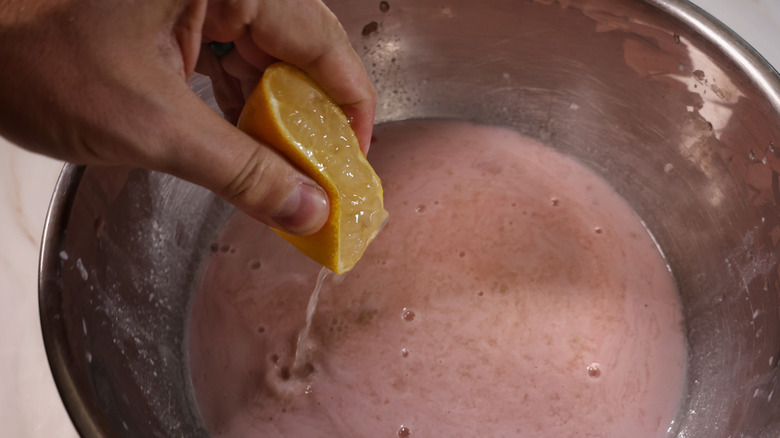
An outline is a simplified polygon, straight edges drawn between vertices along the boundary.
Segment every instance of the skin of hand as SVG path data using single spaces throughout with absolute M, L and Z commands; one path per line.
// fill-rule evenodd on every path
M 165 172 L 206 187 L 263 223 L 298 234 L 312 234 L 325 223 L 330 208 L 324 191 L 270 147 L 254 140 L 233 126 L 246 98 L 268 64 L 280 59 L 301 67 L 342 107 L 358 137 L 362 151 L 367 152 L 373 124 L 376 96 L 363 66 L 336 17 L 318 0 L 0 0 L 0 135 L 29 150 L 74 163 L 92 165 L 129 165 Z M 196 70 L 211 77 L 215 95 L 226 117 L 222 118 L 191 91 L 185 80 Z M 236 47 L 220 59 L 203 44 L 213 41 L 234 42 Z

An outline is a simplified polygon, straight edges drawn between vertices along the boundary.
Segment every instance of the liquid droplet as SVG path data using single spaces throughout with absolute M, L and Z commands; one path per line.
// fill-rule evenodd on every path
M 397 434 L 399 438 L 407 438 L 411 437 L 412 433 L 410 428 L 402 425 L 399 429 Z
M 410 322 L 414 320 L 416 316 L 415 312 L 407 308 L 403 308 L 402 311 L 402 318 L 406 321 Z
M 601 375 L 600 365 L 599 364 L 594 362 L 589 365 L 588 364 L 587 370 L 589 377 L 596 379 L 600 377 Z

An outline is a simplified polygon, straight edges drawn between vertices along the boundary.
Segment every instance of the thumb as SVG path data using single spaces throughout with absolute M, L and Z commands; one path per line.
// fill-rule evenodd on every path
M 298 170 L 283 156 L 270 146 L 258 142 L 222 118 L 188 88 L 173 103 L 163 130 L 167 138 L 156 153 L 147 157 L 146 167 L 166 172 L 209 189 L 251 216 L 271 226 L 294 234 L 303 235 L 314 233 L 324 225 L 329 213 L 328 195 L 313 180 Z

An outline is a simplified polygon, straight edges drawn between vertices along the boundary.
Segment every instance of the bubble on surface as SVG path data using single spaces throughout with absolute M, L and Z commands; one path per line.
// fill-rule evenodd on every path
M 600 364 L 594 362 L 589 365 L 588 364 L 587 370 L 588 376 L 595 379 L 599 378 L 601 375 Z
M 344 318 L 339 315 L 334 315 L 329 321 L 327 327 L 328 332 L 331 336 L 338 337 L 342 335 L 347 331 L 348 327 L 348 322 Z

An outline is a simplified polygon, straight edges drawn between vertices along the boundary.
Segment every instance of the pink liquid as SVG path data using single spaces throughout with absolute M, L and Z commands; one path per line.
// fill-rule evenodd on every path
M 311 329 L 305 371 L 291 373 L 292 360 L 319 268 L 261 225 L 238 215 L 220 237 L 219 246 L 206 267 L 201 292 L 193 308 L 190 347 L 192 376 L 203 418 L 215 437 L 664 437 L 679 407 L 685 374 L 685 345 L 679 299 L 668 269 L 646 230 L 627 204 L 604 182 L 572 160 L 506 129 L 448 122 L 417 122 L 379 126 L 370 157 L 383 182 L 390 221 L 351 273 L 326 277 Z

